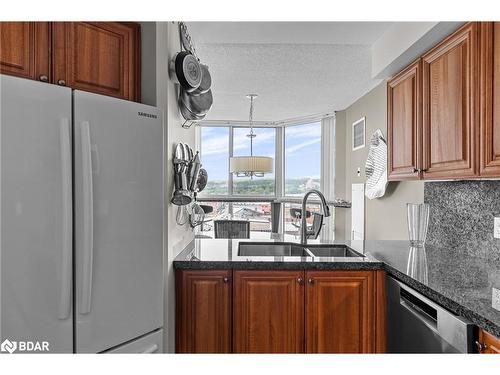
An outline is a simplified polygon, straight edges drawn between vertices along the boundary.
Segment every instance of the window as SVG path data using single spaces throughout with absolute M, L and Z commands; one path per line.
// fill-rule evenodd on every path
M 321 180 L 321 122 L 285 127 L 284 132 L 284 173 L 285 179 L 284 190 L 285 196 L 301 196 L 308 190 L 314 188 L 319 189 Z
M 228 195 L 229 147 L 229 132 L 230 128 L 226 127 L 201 127 L 201 155 L 202 167 L 208 172 L 208 182 L 203 192 L 204 195 Z
M 209 205 L 213 207 L 213 212 L 205 215 L 205 223 L 199 227 L 197 235 L 200 237 L 209 237 L 214 238 L 214 220 L 230 219 L 235 220 L 248 220 L 250 223 L 251 238 L 259 238 L 259 234 L 264 238 L 269 238 L 269 232 L 271 232 L 271 203 L 267 202 L 204 202 L 203 205 Z
M 275 196 L 275 175 L 273 170 L 273 173 L 265 174 L 264 177 L 255 177 L 252 179 L 249 177 L 239 177 L 233 176 L 233 194 L 240 195 Z M 253 155 L 262 156 L 269 156 L 275 159 L 276 135 L 276 128 L 254 128 L 254 132 L 256 136 L 253 141 Z M 250 133 L 250 128 L 234 128 L 233 139 L 233 156 L 245 156 L 250 155 L 250 139 L 246 136 Z

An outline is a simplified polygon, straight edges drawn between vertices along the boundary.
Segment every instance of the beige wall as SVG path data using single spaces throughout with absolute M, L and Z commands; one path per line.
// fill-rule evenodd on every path
M 358 100 L 345 110 L 337 113 L 337 133 L 341 136 L 335 139 L 339 150 L 338 143 L 342 141 L 342 137 L 345 133 L 345 174 L 336 176 L 336 186 L 342 184 L 342 178 L 345 182 L 344 192 L 347 200 L 351 200 L 351 184 L 356 183 L 362 183 L 366 182 L 365 164 L 369 149 L 369 141 L 374 131 L 380 127 L 385 137 L 387 133 L 387 107 L 386 82 L 382 83 Z M 408 182 L 390 182 L 383 198 L 372 200 L 365 198 L 365 240 L 384 240 L 407 239 L 406 210 L 406 202 L 423 202 L 424 184 L 420 181 L 410 181 Z M 350 209 L 343 211 L 339 207 L 336 211 L 336 239 L 350 238 L 351 224 L 351 216 Z M 366 117 L 366 147 L 352 152 L 352 123 L 363 117 Z M 357 175 L 357 167 L 361 168 L 360 178 Z M 336 193 L 337 198 L 343 196 Z

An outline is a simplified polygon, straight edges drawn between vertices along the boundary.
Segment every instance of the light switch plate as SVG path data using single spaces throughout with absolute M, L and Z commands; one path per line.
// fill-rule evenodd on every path
M 500 239 L 500 217 L 495 217 L 494 220 L 494 238 Z
M 500 311 L 500 289 L 494 288 L 493 286 L 492 291 L 492 307 L 499 311 Z

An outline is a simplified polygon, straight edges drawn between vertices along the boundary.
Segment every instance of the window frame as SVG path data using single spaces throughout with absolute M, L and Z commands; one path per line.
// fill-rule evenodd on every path
M 280 224 L 279 233 L 284 233 L 284 214 L 285 204 L 293 204 L 302 199 L 302 196 L 285 196 L 285 131 L 287 127 L 319 123 L 321 128 L 320 155 L 320 188 L 329 202 L 335 198 L 334 182 L 335 178 L 335 150 L 336 124 L 335 113 L 317 117 L 307 118 L 278 122 L 260 122 L 252 124 L 254 128 L 275 128 L 276 133 L 275 140 L 276 144 L 274 161 L 275 183 L 275 195 L 234 195 L 233 190 L 233 176 L 230 172 L 228 162 L 228 195 L 206 195 L 200 194 L 199 199 L 209 201 L 244 202 L 273 202 L 281 204 Z M 224 127 L 229 128 L 229 158 L 233 156 L 233 143 L 234 128 L 249 127 L 249 123 L 245 121 L 203 121 L 195 125 L 195 139 L 196 149 L 201 150 L 201 127 Z M 328 239 L 333 228 L 326 228 L 322 232 L 322 236 Z M 313 196 L 310 200 L 310 204 L 320 204 Z M 326 124 L 324 120 L 332 118 L 334 123 Z M 233 204 L 229 204 L 230 212 Z

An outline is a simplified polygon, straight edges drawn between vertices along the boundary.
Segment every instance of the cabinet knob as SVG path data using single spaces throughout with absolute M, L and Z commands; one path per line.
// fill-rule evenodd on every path
M 228 277 L 224 277 L 223 280 L 224 283 L 228 283 L 229 282 L 229 278 Z
M 487 345 L 478 341 L 475 341 L 476 348 L 478 352 L 478 353 L 482 353 L 483 351 L 487 349 Z
M 417 173 L 421 171 L 420 170 L 414 167 L 413 169 L 413 173 Z
M 303 279 L 301 277 L 297 278 L 297 280 L 298 284 L 302 285 L 303 283 Z
M 313 278 L 309 278 L 308 281 L 309 284 L 313 284 L 314 283 L 314 279 Z
M 48 77 L 47 75 L 43 75 L 43 74 L 39 76 L 39 80 L 43 82 L 48 82 Z
M 61 86 L 65 86 L 66 84 L 65 80 L 64 80 L 61 79 L 57 81 L 57 84 Z

